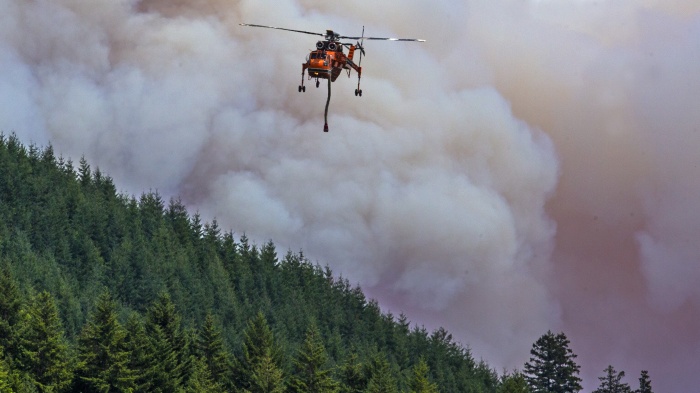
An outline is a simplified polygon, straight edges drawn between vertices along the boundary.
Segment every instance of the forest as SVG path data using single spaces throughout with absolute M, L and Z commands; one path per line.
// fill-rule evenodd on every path
M 203 223 L 197 214 L 190 214 L 180 200 L 164 201 L 158 192 L 147 192 L 138 197 L 120 194 L 111 178 L 82 159 L 76 166 L 70 159 L 56 157 L 52 147 L 24 146 L 14 134 L 0 136 L 0 290 L 0 344 L 4 359 L 0 368 L 0 391 L 184 391 L 204 379 L 226 391 L 279 391 L 283 390 L 256 390 L 253 386 L 249 340 L 256 342 L 257 353 L 266 353 L 280 389 L 299 392 L 300 358 L 312 340 L 319 372 L 331 382 L 331 391 L 348 392 L 375 391 L 417 391 L 420 382 L 438 392 L 494 392 L 499 382 L 498 374 L 482 361 L 478 361 L 443 328 L 431 332 L 410 323 L 406 316 L 383 313 L 375 300 L 367 299 L 360 288 L 323 266 L 311 262 L 300 252 L 278 253 L 272 241 L 258 245 L 219 227 L 216 221 Z M 121 360 L 106 375 L 120 381 L 119 386 L 105 390 L 90 369 L 92 356 L 118 356 Z M 203 367 L 204 354 L 200 343 L 206 337 L 215 342 L 218 368 Z M 49 353 L 61 353 L 50 366 L 40 357 Z M 52 350 L 34 348 L 39 340 L 35 336 L 42 336 Z M 103 355 L 87 352 L 101 342 Z
M 77 164 L 54 154 L 53 147 L 24 146 L 15 135 L 0 135 L 0 393 L 17 392 L 405 392 L 415 393 L 456 392 L 478 393 L 576 392 L 581 390 L 578 367 L 565 335 L 548 332 L 533 345 L 532 357 L 523 370 L 499 373 L 482 360 L 478 360 L 443 327 L 431 332 L 400 315 L 382 312 L 377 301 L 366 298 L 360 287 L 334 275 L 329 267 L 310 262 L 301 252 L 278 253 L 272 241 L 259 245 L 220 227 L 216 221 L 204 222 L 175 198 L 165 202 L 157 192 L 148 192 L 136 197 L 118 193 L 113 180 L 83 159 Z M 610 366 L 597 393 L 618 392 L 623 374 Z M 643 372 L 638 392 L 652 393 L 649 376 Z

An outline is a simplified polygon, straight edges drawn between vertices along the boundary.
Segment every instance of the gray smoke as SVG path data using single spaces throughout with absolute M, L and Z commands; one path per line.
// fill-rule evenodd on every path
M 592 389 L 608 363 L 627 372 L 634 387 L 639 369 L 649 369 L 656 389 L 687 391 L 698 383 L 693 363 L 700 353 L 698 269 L 699 171 L 700 6 L 691 1 L 394 1 L 342 4 L 308 0 L 257 1 L 75 0 L 0 0 L 0 130 L 17 132 L 24 142 L 52 143 L 56 151 L 77 161 L 81 155 L 110 175 L 124 192 L 135 194 L 154 188 L 167 198 L 180 195 L 191 209 L 261 243 L 271 238 L 281 251 L 303 249 L 306 255 L 359 284 L 385 308 L 431 328 L 443 326 L 495 367 L 523 367 L 532 343 L 548 329 L 566 331 L 583 367 L 586 388 Z M 307 81 L 307 93 L 297 94 L 303 60 L 316 41 L 314 36 L 238 26 L 241 21 L 322 32 L 329 27 L 345 35 L 365 34 L 428 39 L 426 43 L 364 42 L 368 56 L 362 60 L 364 97 L 354 97 L 356 75 L 334 82 L 327 135 L 322 132 L 326 89 Z

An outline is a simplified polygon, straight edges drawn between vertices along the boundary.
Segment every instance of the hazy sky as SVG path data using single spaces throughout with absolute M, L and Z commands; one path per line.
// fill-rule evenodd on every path
M 192 210 L 260 243 L 272 239 L 281 251 L 298 250 L 360 285 L 386 309 L 431 329 L 442 325 L 493 367 L 522 368 L 533 342 L 549 329 L 566 332 L 581 365 L 586 391 L 593 390 L 608 363 L 625 372 L 634 389 L 641 369 L 649 369 L 655 392 L 697 391 L 700 345 L 700 2 L 681 0 L 594 0 L 366 1 L 345 3 L 310 0 L 0 0 L 0 131 L 15 132 L 25 143 L 52 144 L 57 152 L 78 161 L 81 155 L 113 177 L 120 190 L 134 195 L 156 189 L 166 198 L 179 195 Z M 243 22 L 322 32 L 329 28 L 348 35 L 392 36 L 427 39 L 427 43 L 365 42 L 361 99 L 354 96 L 357 75 L 334 82 L 327 135 L 322 132 L 326 89 L 308 81 L 306 94 L 297 93 L 302 63 L 318 38 L 302 34 L 238 26 Z

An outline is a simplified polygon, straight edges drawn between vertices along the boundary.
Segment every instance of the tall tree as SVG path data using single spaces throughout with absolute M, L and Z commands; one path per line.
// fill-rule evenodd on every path
M 500 393 L 529 393 L 530 391 L 526 380 L 524 376 L 521 372 L 515 371 L 512 373 L 504 373 L 501 377 L 499 386 L 497 392 Z
M 524 366 L 524 375 L 533 393 L 573 393 L 582 390 L 581 380 L 578 376 L 580 367 L 575 361 L 576 356 L 569 347 L 569 341 L 563 332 L 556 334 L 549 331 L 535 342 L 531 351 L 531 358 Z
M 0 346 L 0 393 L 13 393 L 10 382 L 10 371 L 4 359 L 4 354 Z
M 260 312 L 249 321 L 244 332 L 243 356 L 238 364 L 239 386 L 247 391 L 254 393 L 275 391 L 279 388 L 281 392 L 284 388 L 284 383 L 281 365 L 282 354 L 275 342 L 273 334 L 263 314 Z
M 180 325 L 180 318 L 168 294 L 162 292 L 148 310 L 145 327 L 146 334 L 149 340 L 151 353 L 151 363 L 149 368 L 148 377 L 153 389 L 160 392 L 175 393 L 181 386 L 185 372 L 185 338 Z
M 383 354 L 376 354 L 370 363 L 368 372 L 371 376 L 366 389 L 366 393 L 398 393 L 397 382 L 391 370 L 389 362 Z
M 622 382 L 622 379 L 625 375 L 624 371 L 617 372 L 611 364 L 604 370 L 605 374 L 603 377 L 599 377 L 600 383 L 599 387 L 592 393 L 631 393 L 631 389 L 627 383 Z
M 117 320 L 116 305 L 109 293 L 105 291 L 98 297 L 95 308 L 90 318 L 85 325 L 78 340 L 78 358 L 79 362 L 76 373 L 85 386 L 86 390 L 112 393 L 113 392 L 129 392 L 133 390 L 135 377 L 133 373 L 128 367 L 129 355 L 125 348 L 125 342 L 126 332 Z
M 368 379 L 364 371 L 363 365 L 359 360 L 359 355 L 355 352 L 351 352 L 344 362 L 340 367 L 339 373 L 340 383 L 340 393 L 360 393 L 364 391 L 367 385 Z
M 429 368 L 427 364 L 424 359 L 420 359 L 419 361 L 413 368 L 411 377 L 409 381 L 409 393 L 437 393 L 438 391 L 437 386 L 429 380 L 428 376 L 429 372 Z
M 271 355 L 267 354 L 257 360 L 253 365 L 250 371 L 248 386 L 242 390 L 246 393 L 282 393 L 285 391 L 285 387 L 282 370 L 277 365 Z
M 292 393 L 335 393 L 338 389 L 338 384 L 331 376 L 331 371 L 327 366 L 327 356 L 325 348 L 322 342 L 320 333 L 316 325 L 313 322 L 309 327 L 306 334 L 305 340 L 294 362 L 294 371 L 290 377 L 289 390 Z
M 17 331 L 20 319 L 21 300 L 19 290 L 16 283 L 12 277 L 8 265 L 0 269 L 0 347 L 3 351 L 4 355 L 10 359 L 18 357 L 17 348 Z
M 639 387 L 636 391 L 635 393 L 653 393 L 653 392 L 649 375 L 647 370 L 642 370 L 641 373 L 639 380 Z
M 202 392 L 213 393 L 222 393 L 228 391 L 223 388 L 222 384 L 213 377 L 204 359 L 195 357 L 191 361 L 192 367 L 191 365 L 192 371 L 184 388 L 184 393 L 198 393 Z
M 153 363 L 153 356 L 150 345 L 149 338 L 147 337 L 144 325 L 139 316 L 136 312 L 132 312 L 128 317 L 125 324 L 126 336 L 124 342 L 125 351 L 130 354 L 127 366 L 133 373 L 135 386 L 134 391 L 149 391 L 150 385 L 151 364 Z
M 213 380 L 227 387 L 231 384 L 231 380 L 230 371 L 232 367 L 231 360 L 228 353 L 224 347 L 223 341 L 221 337 L 221 331 L 215 323 L 215 319 L 210 312 L 205 317 L 204 324 L 197 334 L 196 345 L 197 355 L 201 357 Z
M 20 354 L 22 368 L 32 376 L 35 385 L 40 392 L 58 392 L 66 390 L 71 382 L 73 376 L 67 344 L 65 340 L 63 330 L 53 298 L 48 292 L 44 291 L 33 297 L 30 302 L 23 321 L 20 338 Z

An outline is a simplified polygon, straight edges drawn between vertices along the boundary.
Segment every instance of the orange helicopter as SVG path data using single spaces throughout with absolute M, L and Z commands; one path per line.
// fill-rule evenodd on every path
M 331 93 L 331 82 L 334 82 L 344 69 L 350 78 L 351 70 L 356 70 L 358 77 L 357 87 L 355 91 L 355 96 L 362 97 L 362 90 L 359 86 L 362 72 L 361 61 L 362 55 L 365 55 L 363 44 L 364 39 L 373 40 L 399 41 L 410 42 L 426 42 L 422 39 L 414 39 L 379 37 L 365 37 L 363 28 L 361 37 L 342 36 L 332 30 L 326 30 L 326 34 L 262 25 L 241 23 L 240 26 L 260 27 L 321 36 L 325 39 L 316 43 L 316 49 L 311 51 L 302 67 L 302 73 L 301 84 L 298 88 L 298 92 L 305 92 L 304 79 L 305 74 L 308 70 L 308 79 L 315 78 L 317 89 L 320 84 L 319 79 L 328 79 L 328 95 L 326 103 L 324 118 L 324 132 L 328 132 L 327 116 Z M 357 64 L 352 60 L 357 49 L 361 52 Z M 342 39 L 356 40 L 356 44 L 339 42 Z M 343 51 L 344 46 L 348 48 L 347 56 Z

